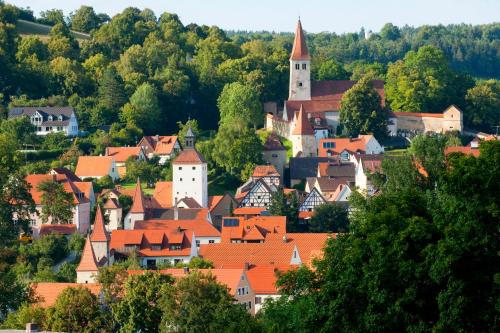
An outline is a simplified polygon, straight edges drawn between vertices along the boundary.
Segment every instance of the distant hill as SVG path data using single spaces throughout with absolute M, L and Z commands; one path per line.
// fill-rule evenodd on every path
M 20 35 L 34 35 L 39 36 L 43 39 L 47 39 L 52 28 L 52 26 L 46 25 L 24 20 L 18 20 L 16 26 L 17 30 Z M 90 36 L 89 34 L 73 31 L 71 31 L 75 39 L 80 40 L 89 40 Z

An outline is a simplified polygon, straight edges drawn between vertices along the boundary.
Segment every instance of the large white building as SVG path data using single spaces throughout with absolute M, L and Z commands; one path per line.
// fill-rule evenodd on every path
M 37 135 L 45 135 L 51 133 L 62 132 L 68 136 L 78 136 L 78 124 L 75 111 L 72 107 L 16 107 L 9 110 L 8 118 L 15 118 L 24 116 L 29 117 L 31 124 L 35 126 Z
M 206 208 L 208 205 L 207 172 L 207 163 L 199 152 L 195 148 L 195 137 L 190 127 L 185 135 L 185 144 L 184 148 L 173 162 L 172 206 L 175 206 L 181 200 L 185 198 L 193 198 L 202 207 Z

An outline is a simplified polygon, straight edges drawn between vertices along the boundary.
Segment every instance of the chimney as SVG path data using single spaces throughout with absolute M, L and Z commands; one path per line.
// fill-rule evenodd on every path
M 189 267 L 185 266 L 184 268 L 183 266 L 183 270 L 184 274 L 189 274 Z
M 284 234 L 282 239 L 283 243 L 287 243 L 287 238 L 286 234 Z
M 174 207 L 174 220 L 178 220 L 179 218 L 178 204 L 178 200 L 179 199 L 175 198 L 175 203 L 173 209 Z

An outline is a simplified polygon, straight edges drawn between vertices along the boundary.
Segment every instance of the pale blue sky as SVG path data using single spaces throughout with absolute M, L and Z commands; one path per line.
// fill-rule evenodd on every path
M 111 16 L 130 6 L 153 9 L 157 15 L 165 11 L 177 13 L 185 25 L 193 22 L 198 24 L 217 25 L 223 29 L 248 30 L 293 31 L 298 15 L 302 18 L 304 29 L 309 32 L 334 31 L 338 33 L 358 31 L 363 26 L 368 30 L 378 31 L 388 21 L 400 26 L 407 24 L 415 26 L 426 24 L 442 24 L 461 23 L 480 24 L 500 21 L 500 0 L 302 0 L 168 0 L 5 0 L 9 2 L 24 7 L 29 6 L 37 14 L 42 10 L 54 8 L 63 9 L 66 15 L 83 4 L 91 6 L 98 12 L 104 12 Z

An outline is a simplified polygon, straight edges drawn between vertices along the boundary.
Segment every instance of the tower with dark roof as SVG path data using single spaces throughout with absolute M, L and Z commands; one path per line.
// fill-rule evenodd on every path
M 296 29 L 294 42 L 292 52 L 290 58 L 290 69 L 289 92 L 289 100 L 311 100 L 311 88 L 310 71 L 311 57 L 310 57 L 300 19 L 299 20 Z

